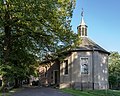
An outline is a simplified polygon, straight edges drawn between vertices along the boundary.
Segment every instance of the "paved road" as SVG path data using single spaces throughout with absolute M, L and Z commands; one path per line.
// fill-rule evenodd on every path
M 40 87 L 42 88 L 35 87 L 37 88 L 26 88 L 13 94 L 12 96 L 72 96 L 72 95 L 64 93 L 57 89 L 50 88 L 46 88 Z

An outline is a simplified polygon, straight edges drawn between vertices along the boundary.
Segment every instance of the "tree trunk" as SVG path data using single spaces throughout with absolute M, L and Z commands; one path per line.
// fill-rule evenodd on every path
M 18 88 L 20 86 L 19 83 L 19 79 L 17 78 L 15 78 L 15 83 L 14 88 Z
M 8 11 L 7 10 L 5 14 L 5 18 L 6 24 L 4 26 L 5 35 L 4 40 L 4 47 L 3 51 L 4 53 L 3 52 L 4 59 L 4 63 L 7 64 L 9 63 L 9 59 L 11 48 L 11 33 L 10 20 L 10 16 Z
M 22 87 L 22 79 L 19 79 L 19 87 Z
M 5 21 L 4 30 L 5 34 L 4 38 L 4 42 L 3 47 L 4 45 L 3 50 L 3 60 L 2 65 L 8 66 L 6 65 L 10 64 L 10 59 L 11 45 L 11 32 L 10 19 L 10 15 L 8 9 L 9 9 L 9 5 L 6 4 L 5 7 L 6 5 L 5 19 L 4 17 Z M 7 74 L 7 73 L 3 75 L 3 81 L 2 79 L 3 83 L 2 85 L 3 89 L 4 89 L 4 88 L 7 84 L 8 80 L 7 82 L 7 75 L 6 77 Z
M 2 79 L 2 84 L 1 91 L 6 92 L 7 90 L 7 84 L 8 82 L 6 76 L 3 76 Z

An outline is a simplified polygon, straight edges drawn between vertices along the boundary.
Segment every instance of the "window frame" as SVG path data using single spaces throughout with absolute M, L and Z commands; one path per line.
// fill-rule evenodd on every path
M 69 65 L 68 60 L 64 60 L 63 63 L 63 75 L 68 75 L 69 73 Z M 67 67 L 66 65 L 67 63 Z M 66 72 L 67 72 L 67 73 L 66 74 Z
M 89 57 L 80 57 L 80 74 L 88 75 L 89 73 L 89 66 L 88 68 L 89 61 Z M 85 62 L 82 61 L 82 59 L 87 59 L 87 61 Z M 84 68 L 84 65 L 88 65 L 86 66 Z M 87 70 L 87 71 L 84 70 L 88 69 Z

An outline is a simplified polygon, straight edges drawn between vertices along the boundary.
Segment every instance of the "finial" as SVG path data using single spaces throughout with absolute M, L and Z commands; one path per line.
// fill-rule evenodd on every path
M 81 15 L 83 18 L 84 13 L 83 8 L 82 9 Z
M 79 32 L 80 36 L 85 37 L 87 36 L 87 25 L 85 24 L 83 15 L 85 14 L 83 14 L 84 12 L 82 7 L 81 16 L 81 22 L 79 26 L 78 27 L 78 34 Z
M 84 12 L 82 7 L 81 18 L 82 16 L 80 25 L 86 25 L 84 21 L 84 19 L 83 15 L 85 14 L 83 14 Z

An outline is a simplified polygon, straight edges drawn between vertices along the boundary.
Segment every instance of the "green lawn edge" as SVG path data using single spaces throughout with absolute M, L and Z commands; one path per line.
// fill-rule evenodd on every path
M 66 89 L 61 89 L 62 92 L 68 93 L 73 95 L 74 96 L 120 96 L 120 90 L 85 90 L 83 91 L 76 89 L 64 88 Z

